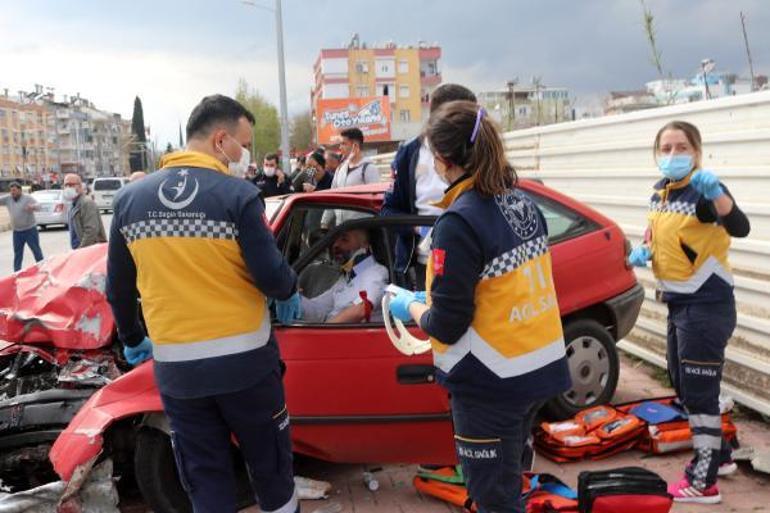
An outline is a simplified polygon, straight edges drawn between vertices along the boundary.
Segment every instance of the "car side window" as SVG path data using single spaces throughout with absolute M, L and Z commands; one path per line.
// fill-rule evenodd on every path
M 536 203 L 545 218 L 548 230 L 549 244 L 553 244 L 568 240 L 593 230 L 595 226 L 593 222 L 576 212 L 554 201 L 534 193 L 527 192 L 528 196 Z
M 335 218 L 341 214 L 345 219 L 352 219 L 374 217 L 373 213 L 359 210 L 342 208 L 333 208 L 326 206 L 307 205 L 293 209 L 289 222 L 285 224 L 278 236 L 278 243 L 289 263 L 293 265 L 301 258 L 328 233 L 329 227 L 323 224 L 324 217 L 328 217 L 330 212 L 334 212 Z M 325 258 L 322 254 L 318 256 L 319 260 Z

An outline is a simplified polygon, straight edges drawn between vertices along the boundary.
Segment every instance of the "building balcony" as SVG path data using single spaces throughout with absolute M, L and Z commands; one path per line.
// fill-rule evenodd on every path
M 421 78 L 421 85 L 428 86 L 432 86 L 439 85 L 442 81 L 442 77 L 441 73 L 429 74 L 425 73 L 422 70 L 420 74 Z

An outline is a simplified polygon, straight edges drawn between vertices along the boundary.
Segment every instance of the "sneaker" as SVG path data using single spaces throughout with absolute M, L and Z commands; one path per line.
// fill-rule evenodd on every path
M 718 476 L 723 477 L 728 476 L 734 473 L 738 468 L 737 464 L 733 460 L 725 463 L 720 464 L 718 471 Z
M 721 496 L 716 484 L 703 490 L 699 490 L 690 484 L 686 477 L 675 484 L 669 485 L 668 492 L 673 498 L 674 502 L 681 502 L 705 504 L 716 504 L 721 502 Z

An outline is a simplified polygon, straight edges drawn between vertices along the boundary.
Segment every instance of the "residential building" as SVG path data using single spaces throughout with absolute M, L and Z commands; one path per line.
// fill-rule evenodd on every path
M 573 120 L 574 116 L 568 88 L 550 87 L 540 85 L 526 86 L 514 85 L 507 88 L 489 91 L 483 91 L 477 94 L 478 102 L 484 106 L 490 116 L 498 122 L 503 130 L 519 129 Z
M 605 100 L 604 109 L 604 115 L 618 114 L 658 107 L 660 104 L 656 96 L 647 90 L 640 90 L 638 91 L 614 91 L 610 92 L 610 96 Z
M 397 45 L 391 42 L 369 48 L 355 34 L 347 48 L 334 48 L 322 49 L 314 65 L 314 86 L 311 93 L 311 101 L 314 115 L 320 131 L 320 125 L 324 123 L 322 112 L 319 112 L 319 101 L 330 100 L 356 99 L 351 105 L 367 104 L 367 99 L 384 98 L 385 108 L 381 111 L 389 111 L 389 132 L 380 139 L 387 141 L 403 140 L 418 134 L 428 115 L 428 100 L 431 93 L 442 81 L 439 65 L 442 49 L 436 44 L 430 45 L 421 41 L 415 46 Z
M 56 101 L 51 88 L 44 94 L 42 86 L 36 85 L 34 92 L 19 91 L 18 96 L 9 95 L 7 89 L 0 98 L 0 174 L 33 180 L 50 181 L 54 176 L 69 172 L 76 172 L 85 177 L 123 175 L 128 173 L 128 155 L 130 143 L 130 122 L 122 119 L 120 115 L 99 110 L 89 101 L 77 95 Z

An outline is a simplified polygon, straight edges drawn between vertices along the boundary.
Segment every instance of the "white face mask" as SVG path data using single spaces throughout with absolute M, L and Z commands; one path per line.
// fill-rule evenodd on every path
M 65 187 L 63 191 L 63 196 L 66 201 L 72 201 L 79 195 L 74 187 Z
M 224 151 L 220 145 L 219 149 L 228 161 L 228 169 L 231 174 L 237 177 L 245 178 L 250 162 L 250 152 L 245 148 L 241 147 L 241 155 L 239 161 L 233 161 Z
M 271 166 L 272 167 L 263 167 L 263 171 L 264 175 L 268 177 L 272 177 L 275 176 L 276 172 L 276 168 Z

